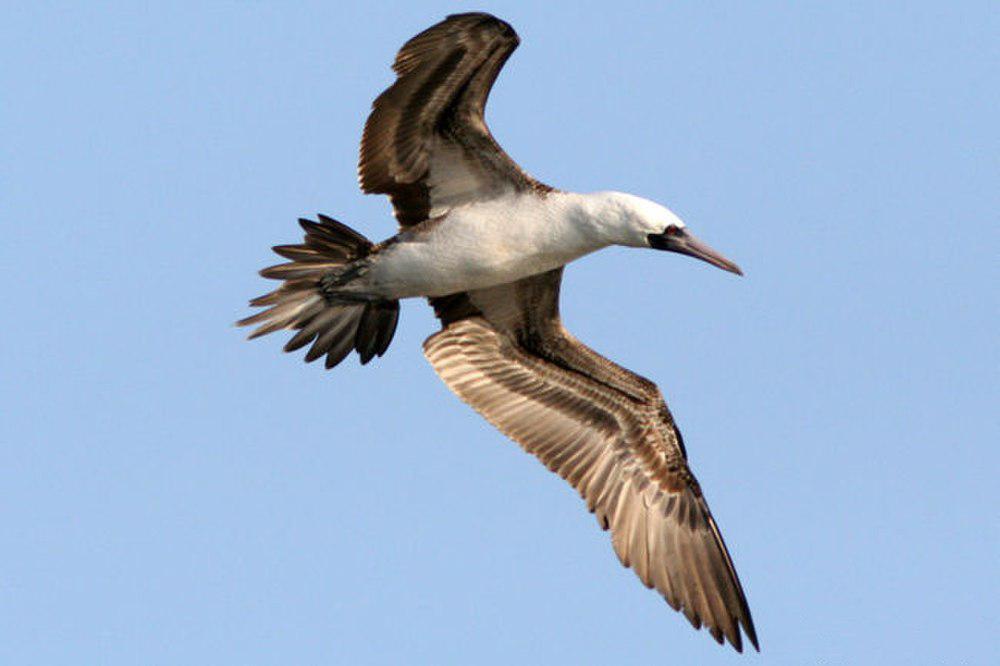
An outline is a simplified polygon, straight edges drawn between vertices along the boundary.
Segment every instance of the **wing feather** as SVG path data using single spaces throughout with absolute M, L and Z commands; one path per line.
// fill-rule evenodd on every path
M 485 123 L 484 110 L 492 85 L 507 59 L 519 44 L 519 38 L 510 25 L 486 13 L 455 14 L 410 39 L 398 53 L 393 67 L 398 79 L 375 100 L 362 137 L 359 164 L 359 182 L 364 193 L 388 193 L 401 226 L 410 226 L 445 213 L 452 207 L 514 191 L 548 188 L 526 175 L 497 144 Z
M 456 320 L 424 343 L 425 354 L 446 385 L 494 425 L 577 489 L 604 529 L 611 528 L 613 547 L 624 565 L 632 567 L 645 585 L 656 589 L 697 628 L 704 624 L 717 642 L 726 639 L 738 650 L 743 649 L 740 627 L 756 648 L 757 638 L 745 597 L 720 533 L 679 446 L 676 430 L 657 390 L 640 401 L 564 364 L 552 363 L 540 354 L 479 315 Z M 646 388 L 645 380 L 631 384 Z

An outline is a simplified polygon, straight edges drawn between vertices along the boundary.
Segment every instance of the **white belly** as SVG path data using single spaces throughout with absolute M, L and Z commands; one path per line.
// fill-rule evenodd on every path
M 398 240 L 377 255 L 367 276 L 367 288 L 384 297 L 438 296 L 506 283 L 553 269 L 607 245 L 593 233 L 591 227 L 574 219 L 566 194 L 553 193 L 543 198 L 532 195 L 516 195 L 457 209 L 417 233 L 404 231 Z

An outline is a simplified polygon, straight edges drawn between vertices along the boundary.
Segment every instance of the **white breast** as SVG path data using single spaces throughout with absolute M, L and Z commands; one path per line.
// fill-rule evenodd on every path
M 457 208 L 441 219 L 422 225 L 423 229 L 402 233 L 396 242 L 378 254 L 368 275 L 371 289 L 384 297 L 437 296 L 505 283 L 555 268 L 609 244 L 592 226 L 580 218 L 575 194 L 551 193 L 545 196 L 519 194 Z

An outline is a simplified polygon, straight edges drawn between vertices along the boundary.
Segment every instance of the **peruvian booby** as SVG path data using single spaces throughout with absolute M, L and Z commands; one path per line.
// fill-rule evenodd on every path
M 401 298 L 427 297 L 443 327 L 424 342 L 425 356 L 448 387 L 499 429 L 578 490 L 603 529 L 611 529 L 613 547 L 621 561 L 699 629 L 703 624 L 719 644 L 725 639 L 742 652 L 742 633 L 759 649 L 752 618 L 737 573 L 699 485 L 688 466 L 683 440 L 656 384 L 595 353 L 571 335 L 560 322 L 558 299 L 564 264 L 611 245 L 667 250 L 692 256 L 739 275 L 740 268 L 690 234 L 678 216 L 656 202 L 617 192 L 579 194 L 557 190 L 528 176 L 497 144 L 484 121 L 484 107 L 495 78 L 520 41 L 512 26 L 486 13 L 455 14 L 410 39 L 393 62 L 397 80 L 375 100 L 360 143 L 359 179 L 363 192 L 388 194 L 401 230 L 377 245 L 341 223 L 320 214 L 319 221 L 299 220 L 305 231 L 304 243 L 273 248 L 289 262 L 261 270 L 261 276 L 284 281 L 276 290 L 249 302 L 266 309 L 238 323 L 258 326 L 251 338 L 285 328 L 297 331 L 284 347 L 287 352 L 308 346 L 306 361 L 322 358 L 330 369 L 355 350 L 363 364 L 385 352 L 395 332 Z

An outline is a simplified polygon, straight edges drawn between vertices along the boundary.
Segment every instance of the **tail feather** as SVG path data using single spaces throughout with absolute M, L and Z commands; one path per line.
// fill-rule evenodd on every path
M 283 284 L 275 290 L 251 300 L 250 305 L 267 309 L 237 322 L 238 326 L 258 325 L 248 338 L 252 339 L 283 329 L 297 330 L 283 348 L 288 353 L 312 344 L 305 357 L 308 363 L 326 355 L 325 366 L 332 369 L 354 350 L 358 352 L 362 364 L 384 354 L 392 339 L 398 320 L 399 300 L 353 301 L 340 299 L 323 288 L 323 280 L 370 253 L 373 246 L 368 239 L 336 220 L 320 215 L 318 222 L 302 219 L 298 220 L 306 233 L 304 244 L 275 246 L 275 253 L 291 261 L 263 269 L 260 273 L 264 278 L 284 280 Z
M 362 364 L 365 364 L 375 356 L 384 354 L 392 338 L 398 321 L 399 305 L 398 301 L 381 301 L 367 304 L 363 315 L 360 320 L 356 337 L 357 341 L 356 347 Z

